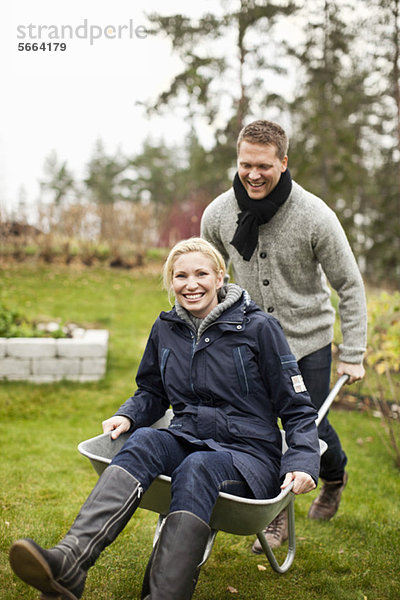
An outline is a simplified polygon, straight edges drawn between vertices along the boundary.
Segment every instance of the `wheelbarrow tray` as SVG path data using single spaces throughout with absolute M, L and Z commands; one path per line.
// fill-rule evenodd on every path
M 212 534 L 203 560 L 203 564 L 210 555 L 215 536 L 218 531 L 222 531 L 236 535 L 257 535 L 263 549 L 273 569 L 280 573 L 286 572 L 293 562 L 295 551 L 294 495 L 292 491 L 293 483 L 291 483 L 274 498 L 264 499 L 250 499 L 222 492 L 219 493 L 210 521 Z M 116 440 L 112 440 L 110 433 L 102 434 L 81 442 L 78 446 L 79 452 L 90 460 L 96 472 L 100 475 L 104 470 L 129 437 L 129 433 L 122 434 Z M 162 521 L 169 512 L 171 497 L 170 493 L 171 485 L 171 478 L 161 474 L 153 482 L 143 496 L 139 506 L 144 509 L 156 512 L 160 517 L 155 536 L 156 542 Z M 267 542 L 264 530 L 282 510 L 288 507 L 288 526 L 289 532 L 288 551 L 285 559 L 281 567 L 277 562 L 273 553 Z M 342 376 L 336 383 L 321 408 L 316 423 L 318 424 L 327 412 L 334 398 L 349 376 Z M 174 413 L 169 409 L 161 419 L 154 423 L 151 427 L 158 428 L 167 427 Z M 327 446 L 324 441 L 319 440 L 321 454 L 326 451 Z M 282 453 L 286 452 L 285 434 L 282 430 Z

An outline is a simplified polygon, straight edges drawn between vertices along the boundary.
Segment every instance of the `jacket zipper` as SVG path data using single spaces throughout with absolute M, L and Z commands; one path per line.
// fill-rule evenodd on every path
M 196 346 L 197 344 L 196 339 L 196 335 L 191 331 L 192 344 L 192 348 L 190 366 L 190 385 L 193 393 L 196 394 L 196 393 L 192 376 L 193 370 L 193 363 Z

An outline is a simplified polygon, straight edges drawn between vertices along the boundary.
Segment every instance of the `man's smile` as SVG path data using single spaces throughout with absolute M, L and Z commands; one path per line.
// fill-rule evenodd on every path
M 247 180 L 248 184 L 252 187 L 257 188 L 261 187 L 267 182 L 263 181 L 259 182 L 258 183 Z

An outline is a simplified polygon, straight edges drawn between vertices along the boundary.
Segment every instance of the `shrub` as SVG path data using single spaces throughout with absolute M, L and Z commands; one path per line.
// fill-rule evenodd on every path
M 40 329 L 36 323 L 27 319 L 27 318 L 16 310 L 10 309 L 0 302 L 0 337 L 55 337 L 53 338 L 67 337 L 60 325 L 57 328 L 50 332 L 45 329 Z
M 380 375 L 384 374 L 388 371 L 395 372 L 400 372 L 400 291 L 390 295 L 388 292 L 383 292 L 368 302 L 369 322 L 369 347 L 367 357 L 367 364 L 373 368 Z
M 381 417 L 386 435 L 385 443 L 389 448 L 396 465 L 400 470 L 400 408 L 398 398 L 398 390 L 399 386 L 398 375 L 400 371 L 400 292 L 392 294 L 383 292 L 377 296 L 370 299 L 368 304 L 369 322 L 369 340 L 366 364 L 374 371 L 377 382 L 376 391 L 373 396 L 373 402 Z

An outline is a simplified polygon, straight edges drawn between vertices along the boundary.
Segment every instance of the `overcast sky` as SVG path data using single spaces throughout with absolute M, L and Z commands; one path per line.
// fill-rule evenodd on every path
M 183 138 L 184 124 L 172 115 L 167 119 L 146 119 L 134 102 L 151 99 L 167 87 L 172 77 L 179 69 L 179 60 L 171 54 L 169 41 L 143 33 L 147 23 L 145 14 L 154 11 L 166 14 L 179 13 L 198 15 L 208 9 L 214 9 L 212 0 L 190 4 L 185 0 L 115 0 L 105 3 L 94 0 L 3 0 L 0 5 L 0 16 L 3 33 L 0 42 L 1 61 L 0 182 L 0 202 L 4 207 L 16 206 L 24 187 L 28 204 L 35 201 L 39 192 L 37 181 L 42 175 L 44 159 L 54 148 L 60 159 L 65 159 L 77 177 L 82 176 L 84 164 L 88 161 L 96 140 L 101 137 L 108 152 L 113 152 L 119 148 L 129 155 L 140 150 L 143 140 L 150 134 L 178 141 Z M 18 43 L 66 42 L 65 52 L 52 50 L 18 51 Z M 64 39 L 56 39 L 60 33 L 64 25 Z M 74 38 L 69 39 L 71 30 Z

